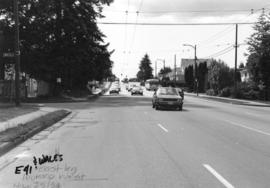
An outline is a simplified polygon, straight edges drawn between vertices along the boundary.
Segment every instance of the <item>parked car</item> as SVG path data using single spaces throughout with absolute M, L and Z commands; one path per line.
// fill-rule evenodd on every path
M 143 89 L 139 86 L 134 86 L 131 90 L 131 95 L 138 94 L 143 95 Z
M 179 94 L 177 90 L 177 89 L 170 87 L 160 87 L 154 93 L 152 100 L 152 107 L 158 110 L 162 108 L 174 108 L 181 111 L 183 107 L 183 100 L 181 96 Z

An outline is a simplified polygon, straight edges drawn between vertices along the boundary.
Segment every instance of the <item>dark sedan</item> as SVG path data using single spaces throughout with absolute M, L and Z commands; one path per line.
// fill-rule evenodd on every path
M 153 109 L 154 107 L 157 111 L 158 110 L 162 108 L 173 108 L 181 111 L 183 107 L 183 100 L 179 93 L 175 88 L 169 87 L 161 87 L 154 93 L 153 97 L 152 102 Z

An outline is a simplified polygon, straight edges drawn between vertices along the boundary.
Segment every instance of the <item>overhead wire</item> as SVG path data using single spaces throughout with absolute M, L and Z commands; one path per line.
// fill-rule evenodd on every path
M 227 53 L 233 49 L 235 48 L 233 46 L 229 46 L 229 47 L 223 49 L 217 52 L 215 52 L 215 53 L 205 57 L 202 59 L 208 59 L 212 58 L 217 57 L 226 53 Z
M 236 9 L 226 10 L 221 10 L 215 9 L 217 10 L 212 9 L 214 10 L 172 10 L 156 11 L 140 11 L 140 14 L 157 14 L 172 13 L 176 14 L 189 13 L 218 13 L 220 14 L 221 12 L 226 13 L 226 12 L 229 13 L 233 12 L 235 13 L 240 12 L 238 13 L 245 12 L 250 12 L 250 9 L 242 9 L 234 10 Z M 107 12 L 124 13 L 124 11 L 120 10 L 107 10 Z M 135 14 L 138 12 L 136 11 L 131 11 L 129 12 Z
M 123 43 L 125 51 L 126 51 L 127 47 L 127 24 L 126 24 L 128 20 L 128 13 L 130 4 L 130 0 L 128 0 L 127 4 L 127 8 L 125 12 L 126 13 L 125 17 L 125 21 L 124 28 L 125 26 L 124 33 L 124 45 Z M 126 57 L 126 54 L 124 54 L 123 57 L 123 64 L 121 72 L 121 76 L 122 75 L 124 70 Z

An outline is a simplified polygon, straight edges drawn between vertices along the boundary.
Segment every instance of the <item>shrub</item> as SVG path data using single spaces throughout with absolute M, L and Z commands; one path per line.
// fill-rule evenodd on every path
M 232 93 L 232 89 L 230 87 L 226 87 L 224 88 L 220 91 L 219 96 L 223 97 L 227 97 L 231 96 Z
M 206 92 L 207 95 L 214 96 L 218 94 L 213 90 L 215 89 L 208 89 Z

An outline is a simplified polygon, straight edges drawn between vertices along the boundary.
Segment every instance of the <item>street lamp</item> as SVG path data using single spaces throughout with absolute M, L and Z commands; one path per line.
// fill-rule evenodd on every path
M 197 50 L 197 46 L 195 45 L 187 44 L 183 44 L 183 46 L 185 46 L 192 47 L 194 50 L 194 78 L 195 76 L 194 84 L 195 88 L 196 86 L 196 91 L 198 97 L 198 85 L 197 70 L 197 61 L 196 63 L 197 59 L 197 55 L 196 57 Z
M 165 70 L 165 59 L 156 59 L 155 64 L 155 76 L 157 79 L 157 61 L 162 61 L 163 62 L 163 66 Z

